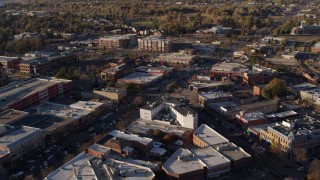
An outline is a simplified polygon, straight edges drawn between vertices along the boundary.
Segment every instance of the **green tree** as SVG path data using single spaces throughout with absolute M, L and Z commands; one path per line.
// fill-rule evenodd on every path
M 268 83 L 268 85 L 263 88 L 261 93 L 264 98 L 274 98 L 276 96 L 282 95 L 286 90 L 286 86 L 284 81 L 280 79 L 276 78 L 272 80 Z
M 309 180 L 319 180 L 320 178 L 320 160 L 314 159 L 316 160 L 314 160 L 310 163 L 309 170 L 307 178 Z

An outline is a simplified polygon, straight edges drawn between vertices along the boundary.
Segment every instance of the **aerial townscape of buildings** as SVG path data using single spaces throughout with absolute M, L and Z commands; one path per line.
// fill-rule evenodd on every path
M 171 1 L 167 0 L 150 2 L 116 1 L 112 0 L 108 3 L 83 1 L 69 2 L 58 0 L 54 4 L 42 0 L 35 2 L 0 2 L 0 179 L 20 179 L 69 180 L 86 179 L 98 180 L 113 179 L 198 179 L 320 179 L 320 12 L 319 0 L 301 1 L 226 1 Z

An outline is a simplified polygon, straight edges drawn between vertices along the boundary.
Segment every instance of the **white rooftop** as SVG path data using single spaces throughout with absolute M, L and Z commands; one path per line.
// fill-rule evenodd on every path
M 286 111 L 272 114 L 265 115 L 267 116 L 265 117 L 272 118 L 274 117 L 281 118 L 289 116 L 297 115 L 298 113 L 294 111 L 290 110 L 291 111 Z
M 43 132 L 41 129 L 37 128 L 30 127 L 26 126 L 21 126 L 21 127 L 1 137 L 0 138 L 0 146 L 2 145 L 6 146 L 10 149 L 15 147 L 18 144 L 20 144 L 32 138 L 37 136 Z
M 202 124 L 194 133 L 194 135 L 198 136 L 201 139 L 211 146 L 214 145 L 228 142 L 229 140 L 224 137 L 208 126 L 204 124 Z
M 19 59 L 18 57 L 12 57 L 4 56 L 0 56 L 0 62 L 8 62 Z
M 104 153 L 105 154 L 109 153 L 111 150 L 111 148 L 107 147 L 97 144 L 94 144 L 89 147 L 89 148 L 95 151 Z
M 108 175 L 108 179 L 119 180 L 138 180 L 136 179 L 143 180 L 151 180 L 155 178 L 155 174 L 151 171 L 151 169 L 146 167 L 140 166 L 136 164 L 132 164 L 127 162 L 111 159 L 108 159 L 103 165 L 104 169 Z
M 87 110 L 94 110 L 103 105 L 103 103 L 90 101 L 79 101 L 70 105 L 69 106 L 73 108 Z
M 186 61 L 190 61 L 195 57 L 197 56 L 193 55 L 190 55 L 179 53 L 164 53 L 159 55 L 154 59 L 169 60 L 169 61 L 172 60 Z
M 153 74 L 141 72 L 136 72 L 132 73 L 120 79 L 127 81 L 135 81 L 140 84 L 145 83 L 149 83 L 163 76 L 162 74 Z
M 208 168 L 219 165 L 223 164 L 232 163 L 227 158 L 222 155 L 217 151 L 210 146 L 203 148 L 192 149 L 191 152 L 204 163 L 205 163 Z
M 193 153 L 186 149 L 179 148 L 163 165 L 163 169 L 164 168 L 166 172 L 171 173 L 178 174 L 182 174 L 198 170 L 204 169 L 206 166 L 206 164 L 205 164 L 196 157 L 195 157 Z
M 249 70 L 248 69 L 246 66 L 236 63 L 230 63 L 222 62 L 222 63 L 214 65 L 212 68 L 213 71 L 218 71 L 235 72 L 243 73 Z
M 65 105 L 48 102 L 47 102 L 43 104 L 35 107 L 32 109 L 35 109 L 39 111 L 39 112 L 43 114 L 56 116 L 65 118 L 69 118 L 77 120 L 86 115 L 87 115 L 92 112 L 91 110 L 83 109 L 79 109 L 75 108 Z
M 244 114 L 243 119 L 245 119 L 247 121 L 252 121 L 257 120 L 266 119 L 266 118 L 262 112 L 256 111 L 255 112 L 245 113 Z
M 147 138 L 146 137 L 142 137 L 132 134 L 127 134 L 123 132 L 116 130 L 114 130 L 110 132 L 109 135 L 111 135 L 117 138 L 125 139 L 131 141 L 135 141 L 141 143 L 145 145 L 147 145 L 153 141 L 153 139 Z
M 222 98 L 228 97 L 232 97 L 233 96 L 229 93 L 219 92 L 202 92 L 204 93 L 200 93 L 199 96 L 200 96 L 207 100 L 211 99 Z
M 90 156 L 84 152 L 83 152 L 78 155 L 62 166 L 51 173 L 45 178 L 43 179 L 50 180 L 74 180 L 78 179 L 87 180 L 98 180 L 98 179 L 89 160 Z

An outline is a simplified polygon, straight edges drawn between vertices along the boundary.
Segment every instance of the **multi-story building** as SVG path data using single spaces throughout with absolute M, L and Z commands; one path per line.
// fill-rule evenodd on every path
M 304 20 L 300 23 L 302 24 L 298 27 L 296 27 L 292 28 L 291 34 L 296 34 L 313 35 L 319 35 L 320 33 L 320 25 L 305 25 L 305 21 Z
M 100 96 L 104 98 L 106 98 L 110 99 L 114 101 L 119 101 L 123 99 L 127 94 L 127 91 L 124 89 L 108 87 L 107 88 L 103 88 L 100 90 L 93 90 L 93 93 Z
M 140 118 L 150 120 L 161 120 L 168 121 L 172 123 L 177 123 L 184 127 L 194 129 L 196 129 L 198 124 L 198 114 L 193 110 L 186 106 L 185 106 L 180 102 L 173 98 L 169 95 L 165 94 L 158 99 L 140 108 Z
M 247 113 L 243 111 L 240 112 L 240 113 L 236 115 L 236 119 L 238 123 L 242 126 L 242 128 L 246 129 L 251 126 L 257 126 L 255 125 L 265 124 L 269 122 L 267 117 L 264 116 L 264 114 L 258 111 L 253 112 L 249 113 Z
M 238 80 L 242 80 L 244 73 L 248 72 L 249 69 L 245 66 L 237 63 L 230 63 L 222 62 L 224 63 L 217 64 L 213 66 L 210 73 L 211 77 L 221 76 L 225 77 L 229 77 L 229 79 Z
M 253 95 L 258 96 L 262 95 L 261 94 L 262 89 L 267 85 L 254 85 L 253 90 Z
M 7 84 L 8 80 L 7 76 L 6 78 L 6 73 L 5 69 L 4 69 L 2 64 L 0 64 L 0 87 L 6 84 Z
M 137 135 L 131 134 L 127 134 L 123 132 L 116 130 L 114 130 L 109 133 L 109 134 L 117 139 L 121 139 L 127 141 L 135 148 L 137 148 L 143 152 L 147 152 L 148 150 L 152 148 L 153 143 L 153 139 L 148 138 L 144 137 L 141 137 Z
M 44 142 L 43 139 L 43 131 L 37 128 L 30 127 L 26 126 L 22 126 L 12 131 L 1 137 L 0 138 L 0 150 L 7 151 L 10 153 L 11 159 L 12 161 L 16 161 L 21 159 L 27 155 L 31 152 L 42 146 Z
M 156 57 L 152 59 L 151 58 L 151 62 L 169 63 L 170 64 L 180 64 L 189 65 L 194 62 L 197 58 L 198 57 L 194 55 L 190 55 L 178 53 L 163 53 L 165 54 L 161 54 Z
M 218 178 L 223 177 L 229 174 L 231 169 L 231 162 L 214 149 L 211 147 L 204 147 L 206 148 L 201 148 L 189 150 L 180 148 L 164 163 L 162 168 L 165 172 L 169 178 L 180 179 L 205 179 Z
M 99 47 L 103 49 L 110 48 L 122 48 L 133 47 L 137 45 L 137 35 L 135 34 L 127 34 L 125 35 L 115 35 L 111 36 L 103 37 L 99 39 Z
M 198 98 L 198 103 L 202 106 L 204 107 L 206 105 L 204 104 L 217 102 L 229 101 L 231 99 L 232 95 L 229 93 L 224 93 L 220 91 L 218 92 L 205 92 L 199 93 Z
M 14 57 L 0 56 L 0 64 L 2 64 L 2 68 L 7 71 L 16 71 L 18 68 L 19 63 L 21 59 L 18 57 Z
M 294 152 L 294 150 L 301 148 L 305 148 L 314 152 L 320 150 L 320 121 L 308 116 L 298 118 L 288 119 L 272 126 L 269 126 L 265 129 L 260 129 L 260 138 L 264 139 L 272 144 L 278 144 L 281 149 L 286 152 Z
M 117 65 L 117 66 L 102 70 L 102 72 L 100 74 L 101 79 L 105 81 L 116 81 L 120 78 L 127 75 L 133 71 L 134 70 L 132 65 L 130 64 L 122 63 L 124 64 Z
M 170 52 L 172 47 L 171 40 L 167 39 L 163 39 L 159 36 L 149 36 L 151 37 L 141 38 L 143 39 L 138 39 L 138 49 L 142 51 L 159 52 Z
M 315 87 L 317 88 L 308 89 L 300 91 L 300 93 L 301 99 L 308 100 L 310 100 L 315 104 L 319 105 L 320 103 L 320 89 L 319 87 Z
M 0 111 L 2 111 L 10 108 L 20 110 L 26 109 L 39 104 L 45 102 L 58 96 L 61 96 L 67 93 L 71 90 L 71 80 L 56 79 L 52 78 L 45 79 L 34 78 L 15 82 L 0 88 Z
M 267 83 L 276 77 L 276 71 L 271 69 L 272 68 L 266 68 L 260 65 L 256 64 L 254 64 L 251 70 L 248 71 L 243 74 L 243 83 L 250 84 L 256 84 Z
M 48 52 L 48 54 L 34 54 L 30 54 L 24 58 L 22 58 L 26 60 L 23 60 L 19 65 L 19 72 L 28 75 L 38 74 L 47 75 L 51 73 L 54 73 L 59 68 L 78 61 L 78 56 L 72 54 L 66 53 L 56 54 L 58 53 L 52 53 L 52 54 Z
M 317 42 L 311 49 L 312 52 L 315 53 L 320 53 L 320 42 Z
M 236 114 L 240 113 L 242 111 L 249 113 L 251 112 L 258 111 L 259 111 L 266 114 L 275 112 L 278 108 L 278 103 L 272 100 L 268 100 L 270 101 L 264 101 L 246 104 L 242 105 L 238 105 L 232 102 L 228 102 L 212 103 L 208 104 L 208 107 L 214 110 L 224 116 L 229 118 L 234 119 L 236 118 Z
M 189 89 L 190 91 L 199 92 L 216 91 L 233 91 L 234 89 L 235 83 L 233 82 L 214 81 L 213 81 L 209 82 L 193 82 L 189 84 Z
M 211 146 L 215 145 L 229 142 L 229 140 L 224 137 L 208 126 L 204 124 L 203 124 L 194 132 L 193 137 L 193 142 L 196 146 L 200 147 L 204 147 Z

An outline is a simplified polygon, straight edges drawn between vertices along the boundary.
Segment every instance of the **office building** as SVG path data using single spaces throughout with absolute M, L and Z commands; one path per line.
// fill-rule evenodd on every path
M 14 57 L 0 56 L 0 64 L 2 64 L 2 68 L 7 71 L 9 70 L 10 71 L 16 71 L 18 69 L 20 60 L 22 60 L 18 57 Z
M 267 83 L 276 77 L 276 71 L 270 68 L 267 68 L 257 64 L 255 64 L 252 66 L 252 70 L 250 70 L 244 73 L 243 76 L 243 83 L 250 84 L 260 84 Z
M 205 124 L 203 124 L 194 132 L 193 137 L 193 142 L 196 146 L 200 147 L 204 147 L 211 146 L 223 143 L 225 143 L 229 142 L 229 140 L 222 136 L 214 130 Z
M 226 93 L 219 91 L 217 92 L 203 92 L 199 93 L 198 98 L 198 103 L 202 106 L 204 107 L 207 103 L 221 102 L 228 101 L 231 99 L 232 95 L 230 93 Z
M 189 84 L 189 89 L 190 91 L 199 92 L 216 91 L 233 91 L 234 89 L 235 83 L 233 82 L 214 81 L 213 81 L 209 81 L 211 82 L 193 82 Z
M 127 91 L 124 89 L 108 87 L 104 88 L 103 88 L 99 90 L 93 90 L 93 93 L 98 96 L 100 97 L 109 99 L 115 101 L 119 101 L 123 99 L 127 94 Z
M 67 93 L 71 90 L 71 81 L 67 80 L 51 78 L 45 79 L 35 78 L 30 79 L 17 81 L 8 85 L 4 86 L 0 88 L 0 111 L 3 111 L 7 109 L 12 109 L 23 110 L 39 104 L 50 100 L 56 97 L 62 96 Z
M 102 72 L 100 74 L 100 78 L 105 81 L 116 81 L 120 78 L 127 75 L 133 71 L 134 70 L 132 65 L 130 64 L 122 63 L 124 64 L 117 65 L 107 69 L 102 70 Z
M 262 113 L 258 111 L 254 111 L 254 112 L 247 113 L 243 111 L 240 112 L 240 113 L 236 115 L 236 119 L 239 124 L 240 124 L 242 128 L 246 129 L 251 126 L 254 126 L 268 123 L 269 122 L 267 117 Z

